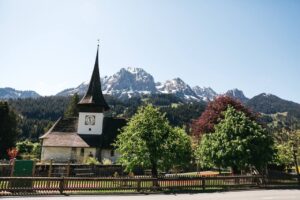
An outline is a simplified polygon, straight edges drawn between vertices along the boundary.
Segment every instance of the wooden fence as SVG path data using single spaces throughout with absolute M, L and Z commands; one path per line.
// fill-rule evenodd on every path
M 237 189 L 257 188 L 278 187 L 284 187 L 286 186 L 300 189 L 300 186 L 296 176 L 290 177 L 290 180 L 282 179 L 273 179 L 265 178 L 262 176 L 224 176 L 208 177 L 192 176 L 188 177 L 176 176 L 164 176 L 166 177 L 154 178 L 147 177 L 143 178 L 99 178 L 61 177 L 0 177 L 0 195 L 18 195 L 35 194 L 39 195 L 44 194 L 90 194 L 113 193 L 159 192 L 176 191 L 196 191 L 196 192 L 212 190 Z
M 123 167 L 120 165 L 97 165 L 77 164 L 73 164 L 69 163 L 65 164 L 49 163 L 45 164 L 38 164 L 34 165 L 33 176 L 38 177 L 110 177 L 114 175 L 115 174 L 122 176 L 124 173 Z M 0 177 L 4 177 L 11 176 L 13 167 L 13 165 L 7 164 L 0 164 Z

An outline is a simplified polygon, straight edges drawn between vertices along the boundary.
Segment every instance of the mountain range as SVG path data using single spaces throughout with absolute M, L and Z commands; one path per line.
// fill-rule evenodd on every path
M 101 78 L 101 82 L 102 86 L 103 94 L 111 95 L 120 99 L 127 99 L 133 97 L 140 96 L 148 94 L 173 94 L 178 97 L 184 100 L 209 101 L 218 95 L 212 88 L 208 87 L 202 87 L 198 86 L 192 87 L 187 84 L 180 78 L 175 78 L 171 80 L 168 80 L 163 83 L 159 82 L 155 82 L 153 76 L 141 68 L 123 68 L 118 72 L 112 76 L 106 77 Z M 66 96 L 71 95 L 77 93 L 80 95 L 84 94 L 88 87 L 88 82 L 84 82 L 76 87 L 67 89 L 60 92 L 55 95 L 62 96 Z M 242 91 L 236 89 L 228 91 L 228 95 L 243 101 L 249 98 L 245 97 Z
M 176 78 L 162 82 L 155 82 L 153 76 L 141 68 L 123 68 L 114 75 L 102 77 L 101 80 L 103 94 L 111 95 L 119 99 L 128 99 L 132 97 L 140 97 L 144 95 L 159 94 L 172 94 L 185 101 L 209 101 L 219 95 L 226 95 L 235 98 L 253 109 L 254 111 L 266 113 L 285 112 L 293 112 L 300 113 L 300 104 L 282 99 L 274 95 L 262 93 L 250 99 L 244 95 L 243 91 L 236 89 L 229 90 L 223 94 L 219 94 L 209 87 L 204 87 L 196 86 L 192 87 L 187 84 L 180 78 Z M 0 88 L 0 99 L 35 98 L 39 97 L 40 95 L 33 91 L 21 91 L 6 87 L 7 88 Z M 84 95 L 88 87 L 88 82 L 83 82 L 77 87 L 66 89 L 56 94 L 55 96 L 68 96 L 77 93 L 80 95 Z
M 4 87 L 6 88 L 0 88 L 0 99 L 9 99 L 26 98 L 36 98 L 41 96 L 37 93 L 38 92 L 27 90 L 29 91 L 23 91 L 14 89 L 9 87 Z

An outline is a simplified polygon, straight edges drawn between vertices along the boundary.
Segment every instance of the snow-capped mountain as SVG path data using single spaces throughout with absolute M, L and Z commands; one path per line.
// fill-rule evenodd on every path
M 62 91 L 56 94 L 58 96 L 67 96 L 72 95 L 76 93 L 79 95 L 84 95 L 88 88 L 89 83 L 87 81 L 80 84 L 80 85 L 75 88 L 69 88 Z
M 138 95 L 144 94 L 148 94 L 157 93 L 153 76 L 148 73 L 142 69 L 140 68 L 132 68 L 130 67 L 126 69 L 123 68 L 118 72 L 112 76 L 103 78 L 102 89 L 104 94 L 108 94 L 121 98 L 126 98 Z
M 235 89 L 229 90 L 224 94 L 227 96 L 229 96 L 242 102 L 243 103 L 245 103 L 250 99 L 248 98 L 244 95 L 243 91 L 240 90 L 236 88 Z
M 191 88 L 191 87 L 184 82 L 184 81 L 179 78 L 174 78 L 176 79 L 168 80 L 163 84 L 159 83 L 156 86 L 156 87 L 159 92 L 160 93 L 169 94 L 173 94 L 183 99 L 192 100 L 199 100 L 199 98 Z
M 4 88 L 0 88 L 0 98 L 3 99 L 9 99 L 26 98 L 35 98 L 40 97 L 40 95 L 34 91 L 26 91 L 16 90 L 12 88 L 6 87 Z
M 111 95 L 121 99 L 129 98 L 135 96 L 140 96 L 146 94 L 173 94 L 185 100 L 205 100 L 203 101 L 211 100 L 218 94 L 210 88 L 201 88 L 197 86 L 192 89 L 189 85 L 179 78 L 172 79 L 162 83 L 159 82 L 155 83 L 153 76 L 141 68 L 134 68 L 128 67 L 127 69 L 123 68 L 118 72 L 112 76 L 106 77 L 101 78 L 101 81 L 103 94 Z M 57 94 L 59 96 L 67 96 L 76 93 L 80 95 L 84 95 L 88 87 L 88 82 L 84 82 L 75 88 L 70 88 L 62 91 Z
M 204 87 L 196 86 L 192 88 L 196 95 L 200 98 L 205 101 L 211 101 L 217 96 L 219 95 L 213 90 L 213 89 L 209 87 Z

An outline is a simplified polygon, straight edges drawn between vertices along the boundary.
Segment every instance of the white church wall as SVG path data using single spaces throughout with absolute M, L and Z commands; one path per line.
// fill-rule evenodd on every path
M 81 134 L 90 134 L 97 135 L 102 134 L 103 120 L 104 116 L 103 113 L 96 113 L 80 112 L 79 114 L 78 129 L 78 133 Z
M 71 148 L 69 147 L 42 147 L 41 158 L 42 161 L 50 161 L 51 159 L 56 162 L 65 162 L 69 160 L 71 156 Z

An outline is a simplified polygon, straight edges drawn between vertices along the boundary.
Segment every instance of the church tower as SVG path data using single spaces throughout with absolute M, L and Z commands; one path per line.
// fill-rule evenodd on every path
M 93 71 L 87 92 L 78 104 L 79 116 L 77 134 L 95 135 L 101 135 L 103 130 L 103 126 L 104 112 L 110 109 L 103 96 L 102 92 L 99 72 L 98 55 L 99 47 L 98 43 L 96 58 L 94 67 Z

